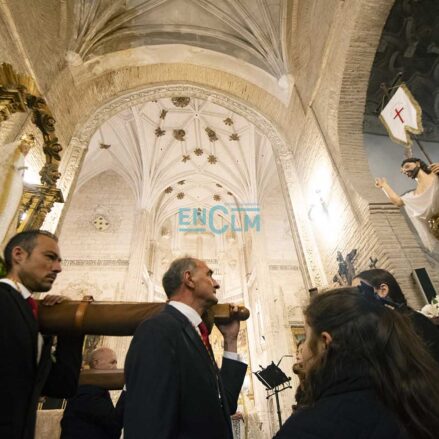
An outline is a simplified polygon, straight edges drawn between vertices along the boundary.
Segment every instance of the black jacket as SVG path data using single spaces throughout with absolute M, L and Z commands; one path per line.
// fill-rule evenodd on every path
M 419 336 L 424 342 L 427 349 L 439 365 L 439 328 L 434 325 L 431 320 L 422 314 L 411 309 L 407 307 L 406 311 L 402 311 L 403 314 L 407 315 L 412 323 L 415 330 Z
M 287 420 L 275 437 L 277 439 L 407 439 L 395 416 L 378 400 L 370 380 L 357 371 L 347 368 L 346 372 L 339 379 L 326 383 L 317 401 L 311 406 L 299 409 Z
M 52 337 L 44 336 L 44 344 L 39 362 L 37 366 L 37 354 L 38 326 L 29 306 L 20 293 L 10 286 L 4 283 L 0 283 L 0 350 L 2 357 L 0 364 L 0 438 L 15 439 L 33 439 L 35 426 L 37 408 L 39 397 L 43 395 L 61 398 L 73 396 L 76 391 L 82 358 L 82 337 L 59 337 L 56 352 L 56 363 L 51 359 Z
M 125 362 L 125 370 L 127 391 L 124 418 L 124 439 L 232 439 L 232 434 L 230 417 L 236 410 L 239 393 L 244 379 L 247 366 L 241 362 L 223 359 L 221 371 L 217 371 L 200 337 L 188 319 L 176 309 L 168 305 L 161 313 L 143 322 L 138 328 L 131 343 Z M 219 391 L 222 396 L 222 402 L 219 397 Z
M 61 422 L 61 439 L 120 439 L 123 420 L 124 393 L 123 391 L 115 408 L 110 396 L 109 391 L 93 385 L 83 385 L 78 388 L 76 395 L 68 400 Z

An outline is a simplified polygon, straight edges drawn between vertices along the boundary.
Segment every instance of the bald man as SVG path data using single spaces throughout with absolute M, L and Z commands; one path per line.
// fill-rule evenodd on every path
M 80 385 L 77 394 L 72 398 L 68 400 L 61 423 L 61 439 L 118 439 L 121 434 L 123 419 L 123 410 L 125 394 L 123 391 L 115 408 L 110 396 L 109 391 L 94 385 Z M 114 351 L 106 347 L 95 349 L 91 354 L 88 361 L 90 369 L 103 370 L 117 369 L 117 358 Z

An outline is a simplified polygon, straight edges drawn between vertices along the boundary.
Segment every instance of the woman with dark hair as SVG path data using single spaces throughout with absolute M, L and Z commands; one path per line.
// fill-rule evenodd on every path
M 401 313 L 405 314 L 410 320 L 419 336 L 424 342 L 428 350 L 439 365 L 439 329 L 425 316 L 409 307 L 400 286 L 392 274 L 385 270 L 381 269 L 370 269 L 357 274 L 352 283 L 356 286 L 363 282 L 373 287 L 377 296 L 383 300 L 382 303 L 392 307 Z
M 358 439 L 435 439 L 439 430 L 439 368 L 420 342 L 409 321 L 405 316 L 379 304 L 374 298 L 372 288 L 362 285 L 362 295 L 359 288 L 340 288 L 316 296 L 305 311 L 306 338 L 303 350 L 303 360 L 305 371 L 304 387 L 306 406 L 293 414 L 286 422 L 274 438 L 278 439 Z
M 363 281 L 374 288 L 376 293 L 381 297 L 390 299 L 398 305 L 407 305 L 407 301 L 400 286 L 393 275 L 389 272 L 383 269 L 376 269 L 365 270 L 355 276 L 352 282 L 353 286 L 358 286 L 362 280 Z

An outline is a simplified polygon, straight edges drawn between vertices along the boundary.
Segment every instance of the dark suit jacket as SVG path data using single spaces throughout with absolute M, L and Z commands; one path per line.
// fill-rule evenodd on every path
M 168 305 L 161 313 L 143 322 L 138 328 L 131 343 L 125 362 L 125 370 L 127 390 L 124 419 L 124 439 L 227 439 L 232 438 L 230 415 L 236 411 L 238 397 L 245 375 L 247 365 L 238 361 L 223 359 L 221 371 L 216 369 L 200 337 L 188 319 L 176 309 Z M 219 399 L 219 387 L 223 399 Z
M 121 434 L 123 415 L 123 411 L 125 392 L 122 392 L 116 407 L 114 407 L 108 390 L 92 385 L 81 385 L 74 397 L 68 400 L 61 423 L 62 430 L 60 439 L 119 439 Z
M 34 439 L 34 432 L 38 400 L 41 395 L 51 396 L 61 398 L 73 396 L 76 391 L 82 357 L 82 337 L 75 338 L 59 337 L 57 346 L 56 363 L 51 358 L 52 337 L 45 336 L 40 361 L 37 366 L 37 346 L 38 328 L 29 306 L 20 293 L 5 283 L 0 283 L 0 352 L 2 356 L 0 363 L 0 438 L 15 439 Z

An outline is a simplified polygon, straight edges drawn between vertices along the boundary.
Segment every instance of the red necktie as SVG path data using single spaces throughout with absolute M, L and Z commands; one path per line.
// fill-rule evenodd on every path
M 208 329 L 205 323 L 203 322 L 201 322 L 198 326 L 199 329 L 201 334 L 202 341 L 209 353 L 211 352 L 211 346 L 209 340 L 209 336 Z
M 26 300 L 30 307 L 33 315 L 36 320 L 38 319 L 38 308 L 37 303 L 32 297 L 28 297 Z

